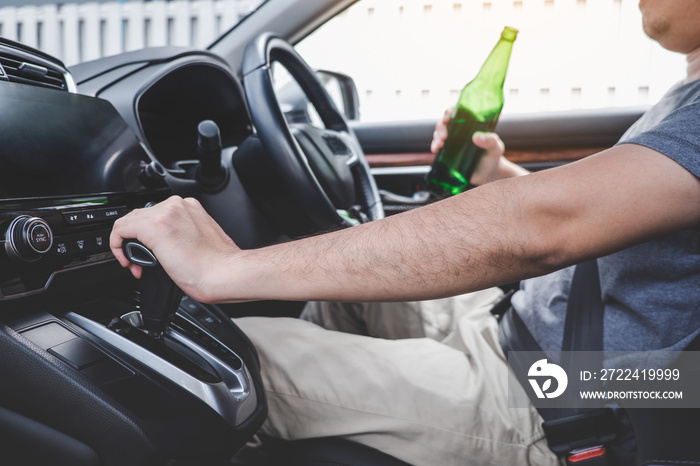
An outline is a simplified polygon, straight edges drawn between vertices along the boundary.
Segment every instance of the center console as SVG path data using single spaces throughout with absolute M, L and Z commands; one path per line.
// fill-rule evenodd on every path
M 147 208 L 170 196 L 164 168 L 150 158 L 138 140 L 109 102 L 68 92 L 0 81 L 0 248 L 0 354 L 0 368 L 4 381 L 0 386 L 0 436 L 12 438 L 3 454 L 27 460 L 27 464 L 223 464 L 260 427 L 267 413 L 256 351 L 248 339 L 221 310 L 134 279 L 112 257 L 108 240 L 114 221 L 134 209 Z M 161 333 L 157 335 L 143 323 L 153 306 L 167 307 Z

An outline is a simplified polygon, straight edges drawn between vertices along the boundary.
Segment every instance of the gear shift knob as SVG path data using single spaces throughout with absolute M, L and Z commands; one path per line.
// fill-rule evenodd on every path
M 175 313 L 182 298 L 182 292 L 167 274 L 159 263 L 152 251 L 135 239 L 126 239 L 122 245 L 122 250 L 129 261 L 143 267 L 143 271 L 141 279 L 142 286 L 141 299 L 141 312 L 143 320 L 143 325 L 150 335 L 157 339 L 162 339 L 168 322 Z
M 220 187 L 226 179 L 226 171 L 222 164 L 222 143 L 219 128 L 215 122 L 211 120 L 206 120 L 199 123 L 198 128 L 198 134 L 197 147 L 200 158 L 200 163 L 197 172 L 196 177 L 200 184 L 206 188 L 213 188 Z

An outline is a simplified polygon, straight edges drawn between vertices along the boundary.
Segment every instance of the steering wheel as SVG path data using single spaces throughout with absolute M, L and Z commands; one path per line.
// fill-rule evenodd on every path
M 355 224 L 347 213 L 355 212 L 354 217 L 362 222 L 384 218 L 384 212 L 377 188 L 359 141 L 315 74 L 288 42 L 269 33 L 264 33 L 253 40 L 246 48 L 242 64 L 243 83 L 253 123 L 257 132 L 269 170 L 276 170 L 278 182 L 284 185 L 285 195 L 292 199 L 313 229 L 326 230 Z M 295 80 L 322 120 L 324 128 L 319 128 L 309 123 L 288 123 L 275 93 L 271 69 L 274 62 L 281 64 Z

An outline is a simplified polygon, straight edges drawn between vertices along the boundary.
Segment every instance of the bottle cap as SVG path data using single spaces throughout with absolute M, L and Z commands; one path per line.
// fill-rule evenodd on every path
M 510 41 L 514 41 L 516 39 L 518 32 L 518 30 L 514 28 L 506 26 L 503 31 L 501 37 L 502 39 Z

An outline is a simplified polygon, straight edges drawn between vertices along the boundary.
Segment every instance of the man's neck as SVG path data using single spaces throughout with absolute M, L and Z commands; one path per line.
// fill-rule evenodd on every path
M 687 63 L 687 76 L 684 82 L 688 83 L 695 80 L 700 78 L 700 46 L 694 50 L 686 55 Z

